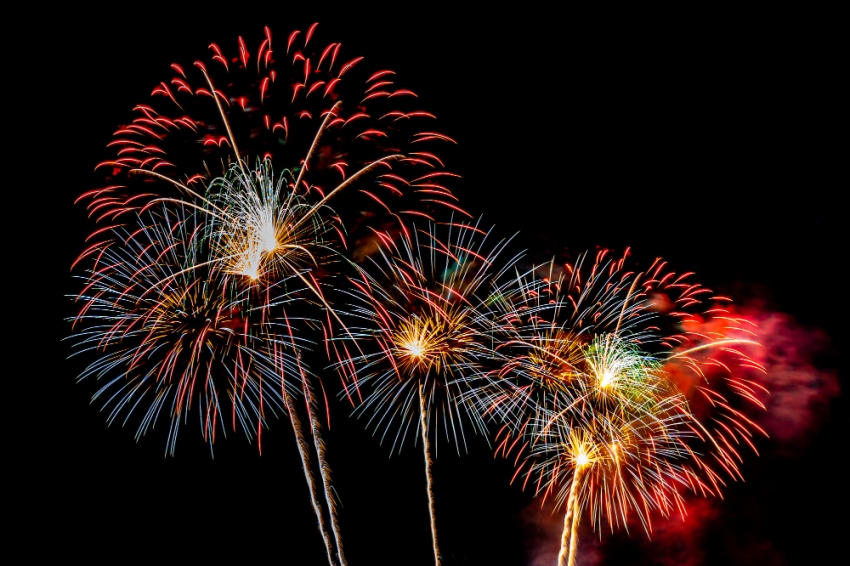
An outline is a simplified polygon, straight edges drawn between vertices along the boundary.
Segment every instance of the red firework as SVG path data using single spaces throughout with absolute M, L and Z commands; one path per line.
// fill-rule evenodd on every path
M 206 190 L 211 180 L 222 175 L 235 162 L 251 168 L 259 160 L 271 159 L 276 170 L 293 172 L 292 190 L 314 194 L 319 200 L 340 187 L 356 184 L 356 190 L 341 191 L 332 204 L 357 219 L 365 217 L 374 224 L 402 214 L 430 215 L 435 205 L 457 210 L 456 199 L 444 182 L 457 175 L 447 171 L 436 151 L 455 140 L 435 130 L 435 115 L 422 109 L 417 94 L 398 84 L 395 71 L 368 67 L 363 57 L 349 55 L 340 43 L 320 43 L 315 35 L 317 23 L 304 32 L 295 30 L 282 42 L 273 42 L 271 30 L 266 26 L 260 45 L 251 48 L 241 36 L 233 46 L 210 44 L 208 58 L 188 64 L 171 64 L 170 76 L 153 87 L 150 100 L 134 107 L 130 121 L 119 126 L 107 146 L 114 154 L 96 166 L 105 176 L 106 184 L 82 195 L 93 217 L 112 222 L 126 210 L 139 207 L 157 197 L 199 198 Z

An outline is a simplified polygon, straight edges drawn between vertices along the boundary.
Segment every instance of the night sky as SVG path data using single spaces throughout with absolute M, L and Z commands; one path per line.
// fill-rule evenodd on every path
M 165 426 L 134 442 L 134 427 L 106 426 L 106 417 L 89 401 L 98 384 L 74 381 L 80 365 L 66 360 L 72 285 L 69 269 L 93 227 L 73 199 L 99 182 L 93 166 L 104 158 L 111 133 L 169 72 L 169 64 L 206 57 L 209 42 L 234 50 L 239 34 L 256 42 L 266 24 L 281 43 L 291 31 L 317 22 L 320 42 L 341 41 L 350 56 L 362 54 L 373 68 L 393 68 L 458 145 L 446 153 L 447 167 L 463 176 L 453 187 L 463 206 L 518 242 L 533 262 L 603 246 L 618 251 L 630 246 L 636 258 L 664 257 L 676 271 L 695 271 L 700 282 L 733 299 L 742 312 L 761 324 L 770 400 L 759 421 L 772 435 L 756 441 L 761 457 L 744 451 L 743 482 L 731 483 L 721 499 L 692 499 L 687 520 L 657 518 L 652 542 L 641 530 L 591 533 L 589 520 L 582 524 L 578 564 L 794 565 L 823 562 L 838 551 L 845 474 L 837 458 L 846 446 L 837 431 L 846 416 L 846 366 L 839 360 L 846 316 L 839 223 L 847 208 L 836 203 L 837 190 L 846 188 L 846 175 L 839 176 L 837 39 L 821 19 L 797 14 L 577 15 L 487 13 L 478 18 L 419 6 L 420 13 L 237 7 L 239 14 L 174 12 L 140 5 L 135 16 L 91 12 L 67 27 L 56 23 L 31 38 L 42 54 L 31 59 L 29 71 L 48 101 L 40 107 L 38 141 L 46 145 L 28 153 L 50 172 L 48 186 L 31 189 L 53 216 L 51 253 L 38 261 L 50 271 L 44 282 L 38 344 L 25 374 L 30 442 L 22 482 L 29 499 L 19 525 L 46 547 L 60 545 L 64 558 L 115 564 L 137 559 L 192 563 L 228 559 L 235 563 L 326 564 L 289 424 L 278 420 L 263 434 L 263 455 L 236 433 L 216 443 L 214 460 L 193 425 L 185 429 L 175 457 L 165 457 Z M 392 457 L 336 397 L 338 380 L 330 379 L 331 427 L 326 439 L 350 565 L 432 565 L 426 494 L 420 451 L 410 443 Z M 438 527 L 446 566 L 554 564 L 563 518 L 510 482 L 512 464 L 496 458 L 483 438 L 472 436 L 465 456 L 441 446 L 434 468 Z

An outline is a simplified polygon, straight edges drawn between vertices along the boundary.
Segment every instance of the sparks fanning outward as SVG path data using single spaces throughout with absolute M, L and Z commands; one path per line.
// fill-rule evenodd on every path
M 96 166 L 106 177 L 106 185 L 84 195 L 92 216 L 112 222 L 126 209 L 138 207 L 154 196 L 186 196 L 205 192 L 212 179 L 224 175 L 234 163 L 247 167 L 255 160 L 269 159 L 277 170 L 290 169 L 295 174 L 294 189 L 324 196 L 341 184 L 349 184 L 364 168 L 372 170 L 367 183 L 360 182 L 355 192 L 335 196 L 339 210 L 349 215 L 347 229 L 352 229 L 355 220 L 366 217 L 373 226 L 404 213 L 421 215 L 434 205 L 456 209 L 456 200 L 443 181 L 456 176 L 446 170 L 437 152 L 442 145 L 455 143 L 451 138 L 434 130 L 435 116 L 423 110 L 415 93 L 398 85 L 395 71 L 371 67 L 363 57 L 351 57 L 340 43 L 320 43 L 316 23 L 304 32 L 296 31 L 273 43 L 271 29 L 265 28 L 254 49 L 242 36 L 232 47 L 209 44 L 208 57 L 188 65 L 172 64 L 170 77 L 154 87 L 149 102 L 135 106 L 133 119 L 117 128 L 109 145 L 115 155 Z
M 260 435 L 269 418 L 282 411 L 287 386 L 297 395 L 300 377 L 294 354 L 310 344 L 294 326 L 306 322 L 293 312 L 281 317 L 285 305 L 298 299 L 312 300 L 297 276 L 256 282 L 221 270 L 211 254 L 222 241 L 211 229 L 208 216 L 189 209 L 153 205 L 137 216 L 137 228 L 114 228 L 101 234 L 104 239 L 79 261 L 83 289 L 76 298 L 80 310 L 74 321 L 74 352 L 88 363 L 80 378 L 96 377 L 106 382 L 94 395 L 109 411 L 109 422 L 137 420 L 137 439 L 164 417 L 169 420 L 168 451 L 174 453 L 179 429 L 194 411 L 211 450 L 218 430 L 239 429 L 250 438 Z
M 102 240 L 89 247 L 77 262 L 84 269 L 84 289 L 75 297 L 82 305 L 74 320 L 76 353 L 93 359 L 79 377 L 94 376 L 108 381 L 94 396 L 106 398 L 111 409 L 110 423 L 124 414 L 124 422 L 141 412 L 137 439 L 153 426 L 164 411 L 170 417 L 169 453 L 174 454 L 179 427 L 193 410 L 197 410 L 203 434 L 212 449 L 218 427 L 224 428 L 229 413 L 234 430 L 237 422 L 250 439 L 255 431 L 258 439 L 269 418 L 283 412 L 291 421 L 316 517 L 330 564 L 345 564 L 332 501 L 330 510 L 337 550 L 333 547 L 318 499 L 307 445 L 292 397 L 302 392 L 311 399 L 311 378 L 301 355 L 309 348 L 318 323 L 310 318 L 327 305 L 313 271 L 322 255 L 331 253 L 321 242 L 327 228 L 315 210 L 290 193 L 284 195 L 267 161 L 250 174 L 236 169 L 232 175 L 212 183 L 215 191 L 202 200 L 207 208 L 162 198 L 144 208 L 127 227 L 115 226 L 94 233 Z M 321 439 L 315 441 L 322 478 L 329 478 Z M 214 201 L 228 202 L 228 209 L 215 206 Z M 311 422 L 316 418 L 314 408 L 310 409 Z
M 676 275 L 659 260 L 642 273 L 626 269 L 627 254 L 615 260 L 602 250 L 588 268 L 586 255 L 557 275 L 551 263 L 542 278 L 533 270 L 501 288 L 491 316 L 500 321 L 496 350 L 503 366 L 471 391 L 481 413 L 505 423 L 498 451 L 515 454 L 516 474 L 545 498 L 552 496 L 567 509 L 559 563 L 574 563 L 577 540 L 575 531 L 582 511 L 589 510 L 594 529 L 605 519 L 612 527 L 627 526 L 630 515 L 636 517 L 649 533 L 651 511 L 666 515 L 677 509 L 684 513 L 682 490 L 689 489 L 701 495 L 720 495 L 726 478 L 739 478 L 740 446 L 754 447 L 752 435 L 764 432 L 745 415 L 747 406 L 764 407 L 758 398 L 766 390 L 747 377 L 748 371 L 764 371 L 741 350 L 756 344 L 749 321 L 731 316 L 723 306 L 728 300 L 691 281 L 692 274 Z
M 225 176 L 212 180 L 207 203 L 217 246 L 213 251 L 214 259 L 221 263 L 221 269 L 226 273 L 245 276 L 251 279 L 279 280 L 289 276 L 309 272 L 309 278 L 304 276 L 306 285 L 324 302 L 314 275 L 320 264 L 326 265 L 334 252 L 332 231 L 325 219 L 334 214 L 329 208 L 310 204 L 304 196 L 291 190 L 291 173 L 287 171 L 276 178 L 270 162 L 266 160 L 249 172 L 234 164 Z
M 485 335 L 487 321 L 481 317 L 478 306 L 488 292 L 490 283 L 517 260 L 512 260 L 503 265 L 496 264 L 508 243 L 504 240 L 494 244 L 487 240 L 492 236 L 475 225 L 450 223 L 446 226 L 429 225 L 428 231 L 415 231 L 394 241 L 385 233 L 375 233 L 380 242 L 377 257 L 363 269 L 360 277 L 352 281 L 353 289 L 349 311 L 354 320 L 349 326 L 355 347 L 343 341 L 335 344 L 342 360 L 338 366 L 352 378 L 345 394 L 357 405 L 356 414 L 370 414 L 369 425 L 380 431 L 382 440 L 391 437 L 393 450 L 400 449 L 405 437 L 418 429 L 424 450 L 435 563 L 440 562 L 435 523 L 431 471 L 430 435 L 438 436 L 440 428 L 459 450 L 465 442 L 463 423 L 471 420 L 473 427 L 480 430 L 482 424 L 476 413 L 461 401 L 465 378 L 481 371 L 478 360 L 486 358 L 489 345 Z
M 431 470 L 431 438 L 443 433 L 459 448 L 465 442 L 464 421 L 480 432 L 488 418 L 503 423 L 498 452 L 517 458 L 516 478 L 566 509 L 560 563 L 574 563 L 580 515 L 588 511 L 595 529 L 607 520 L 612 529 L 636 518 L 648 532 L 651 513 L 684 512 L 684 490 L 719 496 L 727 479 L 739 477 L 740 450 L 760 430 L 745 414 L 765 391 L 746 372 L 761 369 L 742 352 L 755 343 L 745 319 L 732 317 L 722 306 L 727 300 L 656 263 L 645 271 L 630 271 L 602 251 L 586 270 L 587 257 L 541 279 L 530 273 L 493 287 L 517 260 L 495 265 L 507 242 L 487 243 L 490 233 L 464 223 L 430 224 L 427 232 L 408 231 L 403 215 L 432 217 L 435 207 L 463 213 L 445 183 L 453 177 L 432 147 L 454 141 L 430 127 L 435 116 L 420 109 L 415 93 L 395 85 L 395 72 L 364 67 L 363 57 L 348 58 L 339 43 L 318 44 L 315 25 L 274 47 L 268 27 L 253 52 L 241 36 L 231 52 L 211 43 L 208 60 L 172 67 L 172 78 L 155 86 L 149 103 L 135 106 L 132 120 L 117 129 L 109 146 L 114 154 L 97 166 L 107 184 L 81 196 L 99 227 L 76 264 L 82 272 L 72 339 L 74 355 L 85 361 L 81 379 L 95 377 L 104 383 L 95 395 L 109 412 L 109 422 L 137 422 L 137 439 L 163 418 L 169 422 L 167 452 L 174 454 L 179 428 L 194 415 L 211 450 L 217 434 L 232 429 L 258 440 L 270 417 L 284 411 L 291 420 L 329 564 L 345 564 L 319 418 L 317 376 L 309 371 L 304 355 L 323 339 L 347 385 L 344 393 L 396 449 L 416 430 L 423 441 L 434 556 L 439 565 Z M 325 295 L 332 265 L 354 234 L 354 261 L 371 256 L 369 267 L 350 278 L 349 328 Z M 295 398 L 303 394 L 333 535 L 327 531 Z
M 492 234 L 472 224 L 450 222 L 444 225 L 429 224 L 427 230 L 414 230 L 395 239 L 385 232 L 376 232 L 378 252 L 361 270 L 359 277 L 353 279 L 347 312 L 352 322 L 348 324 L 351 335 L 334 342 L 341 361 L 338 366 L 349 379 L 346 393 L 357 406 L 357 414 L 369 414 L 369 426 L 380 432 L 382 440 L 391 439 L 393 452 L 400 449 L 406 435 L 419 425 L 418 390 L 422 388 L 432 429 L 439 436 L 439 427 L 458 450 L 465 444 L 462 422 L 470 420 L 480 430 L 481 421 L 474 415 L 464 414 L 468 407 L 458 401 L 464 376 L 479 371 L 477 361 L 489 351 L 490 343 L 482 338 L 482 329 L 488 328 L 488 321 L 480 315 L 480 306 L 486 298 L 491 282 L 497 279 L 516 262 L 516 257 L 502 264 L 498 262 L 508 242 L 504 240 L 491 244 Z M 348 344 L 352 337 L 360 349 L 356 350 Z
M 701 481 L 689 464 L 690 455 L 686 443 L 696 439 L 687 398 L 677 390 L 656 359 L 643 353 L 632 343 L 614 334 L 598 335 L 586 346 L 568 385 L 564 386 L 564 396 L 550 408 L 543 409 L 533 425 L 527 476 L 536 477 L 536 491 L 546 496 L 553 492 L 558 506 L 565 506 L 566 512 L 559 559 L 561 564 L 574 564 L 577 542 L 577 529 L 583 509 L 588 509 L 595 527 L 607 516 L 613 530 L 615 524 L 626 525 L 627 514 L 632 511 L 646 530 L 650 531 L 649 514 L 655 510 L 664 516 L 685 505 L 680 489 L 698 486 Z

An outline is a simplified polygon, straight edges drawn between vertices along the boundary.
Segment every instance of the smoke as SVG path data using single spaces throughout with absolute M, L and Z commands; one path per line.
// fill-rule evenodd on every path
M 829 358 L 834 353 L 829 335 L 823 329 L 801 325 L 792 315 L 767 309 L 758 301 L 740 306 L 722 304 L 723 315 L 705 320 L 697 317 L 685 324 L 692 333 L 720 336 L 736 339 L 753 340 L 759 344 L 736 344 L 728 351 L 708 350 L 700 357 L 717 361 L 716 367 L 703 365 L 703 370 L 712 388 L 722 393 L 731 404 L 764 429 L 770 439 L 767 444 L 774 455 L 793 457 L 802 453 L 829 416 L 831 400 L 840 393 L 838 371 L 830 367 Z M 713 403 L 707 403 L 696 394 L 694 387 L 705 380 L 686 370 L 674 359 L 666 368 L 691 400 L 692 408 L 700 419 L 710 418 L 716 409 Z M 751 389 L 753 398 L 764 404 L 764 411 L 750 406 L 724 384 L 726 377 L 756 384 Z
M 745 318 L 760 346 L 740 347 L 763 371 L 749 371 L 739 366 L 735 372 L 737 376 L 757 381 L 770 393 L 758 396 L 765 404 L 765 410 L 750 410 L 746 413 L 770 435 L 759 442 L 764 448 L 762 458 L 794 459 L 805 451 L 829 417 L 831 400 L 840 393 L 838 373 L 829 362 L 834 352 L 829 336 L 823 329 L 801 325 L 793 316 L 767 308 L 760 303 L 749 303 L 742 306 L 728 308 L 728 318 Z M 679 516 L 654 519 L 652 537 L 624 541 L 622 536 L 604 548 L 607 563 L 616 555 L 616 562 L 659 565 L 748 564 L 757 563 L 763 566 L 780 566 L 787 563 L 787 559 L 765 532 L 759 532 L 754 526 L 767 511 L 756 501 L 739 495 L 735 503 L 719 499 L 689 496 L 684 520 Z M 755 477 L 753 481 L 770 481 L 765 477 Z
M 787 562 L 772 541 L 756 536 L 748 536 L 739 529 L 734 529 L 726 514 L 726 502 L 718 499 L 693 496 L 688 498 L 685 517 L 675 513 L 667 518 L 656 516 L 652 518 L 652 531 L 649 535 L 639 526 L 633 525 L 628 534 L 621 529 L 612 534 L 609 529 L 593 532 L 586 516 L 579 529 L 579 541 L 576 560 L 578 566 L 599 566 L 611 564 L 666 566 L 702 566 L 709 564 L 747 565 L 757 563 L 761 566 L 784 566 Z M 564 517 L 562 512 L 552 513 L 548 506 L 541 508 L 539 503 L 532 503 L 521 512 L 521 522 L 523 526 L 523 538 L 526 542 L 526 566 L 553 566 L 557 564 Z
M 558 556 L 564 524 L 565 511 L 561 509 L 553 513 L 550 503 L 542 506 L 539 501 L 530 504 L 521 511 L 520 518 L 523 530 L 523 539 L 526 545 L 526 566 L 553 566 L 558 564 Z M 603 564 L 600 543 L 597 535 L 593 533 L 588 522 L 579 523 L 579 535 L 578 552 L 576 556 L 577 566 L 595 566 Z M 587 521 L 587 517 L 583 517 L 583 521 Z
M 560 546 L 560 539 L 564 520 L 563 513 L 552 513 L 551 509 L 546 506 L 541 507 L 540 502 L 533 502 L 521 511 L 520 520 L 523 530 L 523 539 L 526 544 L 527 566 L 549 566 L 557 563 L 557 557 Z
M 653 556 L 652 564 L 659 566 L 698 566 L 705 563 L 706 554 L 704 541 L 707 527 L 718 518 L 719 512 L 715 506 L 716 501 L 712 499 L 694 498 L 687 504 L 687 513 L 684 518 L 676 514 L 666 519 L 653 521 L 653 532 L 650 539 L 644 539 L 640 544 L 642 556 Z
M 840 393 L 837 370 L 820 367 L 821 360 L 830 354 L 832 346 L 828 335 L 821 329 L 804 327 L 789 315 L 778 312 L 767 312 L 759 310 L 744 310 L 745 316 L 757 323 L 759 340 L 764 347 L 753 352 L 753 358 L 765 367 L 764 381 L 770 393 L 766 411 L 760 421 L 770 436 L 773 449 L 776 454 L 788 457 L 796 455 L 803 451 L 813 436 L 829 416 L 830 401 Z
M 687 513 L 684 517 L 677 515 L 654 520 L 651 537 L 634 537 L 625 545 L 621 539 L 606 556 L 606 563 L 650 564 L 654 566 L 703 566 L 708 564 L 747 565 L 756 563 L 762 566 L 783 566 L 786 562 L 772 542 L 756 535 L 750 537 L 741 526 L 740 517 L 731 517 L 726 501 L 712 498 L 703 498 L 692 496 L 686 504 Z
M 579 529 L 579 541 L 576 561 L 578 566 L 598 566 L 611 563 L 648 564 L 659 566 L 698 566 L 705 563 L 704 539 L 707 528 L 719 515 L 714 500 L 694 498 L 687 506 L 687 515 L 683 518 L 677 514 L 668 518 L 652 517 L 652 534 L 647 535 L 641 527 L 633 525 L 628 534 L 619 531 L 613 535 L 606 527 L 602 527 L 602 533 L 593 531 L 585 515 Z M 542 508 L 539 503 L 532 503 L 521 512 L 521 523 L 523 527 L 523 538 L 526 542 L 527 566 L 553 566 L 557 564 L 564 519 L 563 509 L 553 514 L 548 504 Z

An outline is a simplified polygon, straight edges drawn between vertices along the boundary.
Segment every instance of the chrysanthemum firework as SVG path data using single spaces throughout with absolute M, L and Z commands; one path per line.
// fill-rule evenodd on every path
M 613 527 L 626 524 L 632 514 L 649 530 L 652 510 L 665 515 L 682 506 L 682 491 L 686 488 L 704 495 L 721 493 L 725 477 L 740 478 L 738 446 L 753 445 L 752 436 L 761 431 L 746 415 L 743 405 L 763 406 L 757 396 L 764 388 L 745 377 L 749 369 L 760 369 L 739 348 L 756 344 L 746 320 L 730 317 L 722 305 L 729 300 L 691 281 L 692 274 L 674 274 L 659 260 L 643 272 L 626 269 L 627 254 L 614 261 L 605 250 L 586 268 L 587 255 L 558 275 L 551 263 L 542 278 L 533 270 L 501 288 L 491 316 L 500 321 L 496 350 L 503 366 L 471 391 L 481 412 L 505 423 L 498 450 L 516 455 L 516 477 L 525 477 L 544 498 L 554 494 L 558 505 L 568 503 L 561 557 L 562 563 L 574 560 L 575 528 L 582 510 L 590 508 L 594 529 L 605 519 Z M 589 450 L 595 455 L 579 465 L 576 455 Z
M 239 429 L 250 438 L 258 437 L 270 418 L 282 410 L 287 386 L 296 394 L 300 389 L 300 374 L 295 359 L 296 352 L 311 345 L 293 325 L 308 322 L 295 312 L 281 317 L 285 305 L 294 301 L 313 300 L 300 278 L 295 275 L 270 281 L 251 281 L 242 276 L 227 273 L 212 252 L 222 243 L 206 214 L 174 206 L 153 205 L 135 216 L 136 223 L 99 232 L 100 239 L 78 262 L 83 288 L 75 298 L 79 306 L 72 337 L 75 355 L 83 356 L 87 364 L 79 379 L 95 377 L 106 382 L 93 396 L 109 409 L 109 422 L 138 420 L 137 439 L 163 418 L 169 419 L 168 452 L 174 454 L 179 429 L 194 411 L 200 421 L 202 434 L 212 450 L 217 431 Z
M 490 346 L 486 332 L 489 324 L 478 307 L 488 294 L 491 285 L 515 260 L 499 265 L 508 241 L 492 242 L 492 235 L 475 225 L 452 222 L 445 226 L 429 225 L 426 231 L 414 231 L 394 240 L 386 233 L 377 233 L 380 243 L 375 259 L 365 266 L 360 277 L 354 280 L 349 313 L 353 318 L 346 340 L 335 345 L 341 359 L 339 366 L 351 377 L 346 393 L 355 404 L 357 414 L 370 414 L 368 426 L 381 431 L 382 440 L 391 437 L 393 450 L 400 449 L 406 436 L 418 430 L 425 456 L 435 562 L 440 563 L 437 541 L 431 480 L 431 435 L 438 436 L 440 427 L 459 450 L 465 443 L 464 422 L 471 423 L 476 431 L 483 432 L 483 422 L 462 400 L 466 380 L 473 374 L 481 372 L 480 361 L 487 358 Z
M 352 279 L 351 299 L 346 311 L 352 321 L 348 326 L 350 334 L 335 344 L 341 361 L 338 365 L 350 378 L 346 392 L 361 412 L 370 414 L 369 426 L 381 432 L 382 439 L 391 438 L 393 451 L 401 448 L 406 432 L 416 428 L 420 413 L 416 399 L 422 389 L 429 418 L 459 450 L 465 443 L 462 423 L 470 420 L 466 406 L 458 401 L 464 376 L 479 372 L 478 360 L 489 352 L 490 344 L 485 337 L 489 323 L 481 314 L 480 306 L 486 298 L 492 282 L 508 270 L 515 260 L 498 263 L 508 241 L 491 242 L 493 236 L 476 225 L 451 222 L 445 225 L 429 224 L 426 230 L 416 230 L 393 238 L 389 233 L 375 232 L 379 242 L 377 256 L 362 267 L 359 277 Z M 473 425 L 480 430 L 482 421 L 473 415 Z M 350 345 L 352 338 L 359 350 Z
M 292 170 L 292 190 L 310 192 L 320 198 L 338 186 L 357 180 L 357 189 L 336 196 L 341 211 L 350 211 L 350 220 L 367 216 L 373 224 L 401 213 L 424 214 L 433 204 L 455 208 L 456 200 L 442 182 L 454 175 L 446 170 L 439 155 L 440 145 L 454 143 L 453 139 L 434 130 L 435 115 L 422 109 L 415 93 L 398 85 L 395 71 L 372 67 L 360 57 L 348 55 L 340 43 L 319 43 L 316 23 L 304 32 L 294 31 L 281 41 L 272 41 L 272 31 L 266 27 L 255 49 L 241 37 L 230 47 L 210 44 L 207 57 L 190 64 L 171 64 L 171 76 L 154 87 L 149 102 L 135 106 L 133 119 L 117 128 L 109 145 L 115 154 L 97 166 L 106 175 L 106 185 L 85 194 L 92 216 L 108 220 L 149 200 L 151 195 L 189 198 L 206 190 L 212 180 L 225 174 L 235 164 L 252 165 L 255 160 L 270 160 L 276 170 Z

